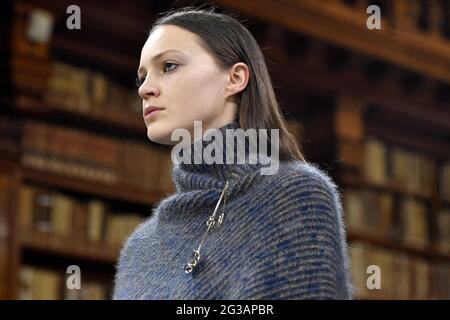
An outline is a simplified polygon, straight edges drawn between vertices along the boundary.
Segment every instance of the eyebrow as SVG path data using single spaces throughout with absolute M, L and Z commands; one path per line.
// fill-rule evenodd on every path
M 160 58 L 164 55 L 170 52 L 175 52 L 180 53 L 184 55 L 185 54 L 181 51 L 174 49 L 169 49 L 164 51 L 163 51 L 153 56 L 150 60 L 151 62 L 156 60 Z M 140 66 L 137 71 L 137 73 L 138 75 L 145 70 L 145 68 L 141 66 Z

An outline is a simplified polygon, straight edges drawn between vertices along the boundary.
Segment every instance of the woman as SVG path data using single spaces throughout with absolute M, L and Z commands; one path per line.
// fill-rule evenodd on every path
M 277 103 L 263 55 L 251 33 L 240 23 L 229 15 L 187 7 L 168 13 L 155 22 L 142 49 L 138 74 L 139 95 L 142 99 L 148 138 L 157 143 L 174 145 L 172 134 L 176 129 L 183 128 L 194 137 L 180 153 L 171 159 L 180 160 L 181 154 L 191 160 L 173 164 L 172 173 L 177 192 L 158 203 L 150 218 L 139 226 L 127 240 L 121 252 L 115 280 L 114 299 L 350 299 L 352 294 L 340 196 L 333 181 L 320 169 L 304 160 L 293 135 L 289 133 Z M 230 138 L 214 139 L 206 134 L 195 137 L 194 123 L 201 120 L 202 129 L 226 137 L 226 131 L 238 129 L 277 129 L 279 145 L 273 143 L 272 135 L 266 140 L 258 138 L 274 147 L 279 156 L 279 165 L 275 174 L 261 174 L 262 165 L 273 158 L 258 152 L 256 162 L 223 162 L 228 155 L 232 161 L 244 153 L 250 155 L 249 138 L 245 137 L 245 148 L 238 149 Z M 197 151 L 212 145 L 219 160 L 214 163 L 206 162 Z

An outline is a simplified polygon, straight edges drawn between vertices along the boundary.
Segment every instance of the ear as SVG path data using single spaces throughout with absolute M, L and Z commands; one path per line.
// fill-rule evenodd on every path
M 230 96 L 237 94 L 245 89 L 248 83 L 249 79 L 249 75 L 250 75 L 248 66 L 242 62 L 238 62 L 229 69 L 227 82 L 226 83 L 226 90 Z

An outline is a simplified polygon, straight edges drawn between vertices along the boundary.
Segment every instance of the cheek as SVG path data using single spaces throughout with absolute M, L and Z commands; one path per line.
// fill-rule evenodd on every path
M 203 68 L 196 68 L 196 70 L 188 70 L 187 68 L 182 72 L 167 79 L 162 88 L 163 101 L 168 106 L 168 111 L 160 121 L 156 121 L 153 127 L 153 136 L 160 135 L 158 141 L 163 141 L 167 144 L 173 144 L 177 142 L 170 142 L 170 135 L 173 130 L 179 128 L 185 128 L 191 131 L 195 120 L 200 120 L 206 123 L 218 116 L 222 110 L 224 93 L 223 82 L 219 73 L 214 70 Z
M 168 97 L 173 104 L 177 111 L 183 112 L 184 117 L 195 112 L 197 116 L 212 113 L 223 104 L 223 84 L 218 73 L 213 70 L 202 70 L 193 72 L 186 69 L 186 72 L 178 77 L 174 77 L 174 83 L 171 85 L 173 94 Z M 185 112 L 189 110 L 189 114 Z

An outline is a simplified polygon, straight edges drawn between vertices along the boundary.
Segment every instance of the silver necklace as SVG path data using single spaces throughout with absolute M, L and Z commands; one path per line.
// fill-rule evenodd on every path
M 228 187 L 228 181 L 226 181 L 225 186 L 217 203 L 214 211 L 207 221 L 207 225 L 208 227 L 196 251 L 195 249 L 190 260 L 186 265 L 184 269 L 186 273 L 191 273 L 198 263 L 200 259 L 200 251 L 203 244 L 210 229 L 216 229 L 220 227 L 223 221 L 224 215 L 224 209 L 226 201 L 226 197 L 224 197 L 225 193 Z M 224 198 L 224 203 L 222 209 L 223 210 L 216 220 L 216 214 L 222 200 Z

